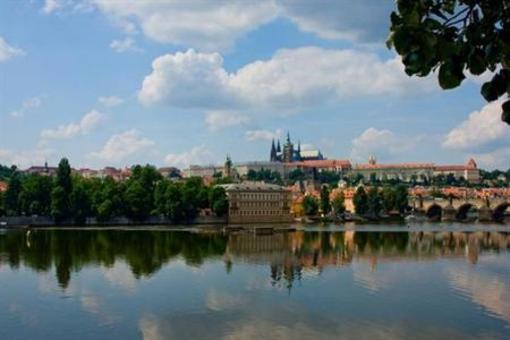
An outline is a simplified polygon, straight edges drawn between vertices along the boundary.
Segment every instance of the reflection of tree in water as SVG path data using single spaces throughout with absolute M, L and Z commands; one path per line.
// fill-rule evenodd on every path
M 0 236 L 0 259 L 6 258 L 11 267 L 17 268 L 21 263 L 38 271 L 50 271 L 54 266 L 59 284 L 64 288 L 68 286 L 72 271 L 76 272 L 88 265 L 102 265 L 110 267 L 120 258 L 127 262 L 136 278 L 151 275 L 161 268 L 164 264 L 180 255 L 188 265 L 200 265 L 207 257 L 223 255 L 228 238 L 219 234 L 200 235 L 184 232 L 149 231 L 95 230 L 41 230 L 32 232 L 27 236 L 25 232 L 19 231 L 11 231 Z M 29 236 L 31 242 L 26 241 Z
M 60 286 L 64 288 L 68 286 L 73 273 L 91 265 L 113 266 L 116 260 L 125 260 L 136 278 L 151 276 L 172 259 L 181 258 L 190 266 L 199 266 L 208 258 L 224 258 L 226 273 L 233 271 L 237 261 L 269 264 L 272 286 L 291 289 L 294 281 L 310 275 L 320 275 L 325 266 L 347 266 L 355 259 L 368 259 L 375 262 L 384 261 L 396 261 L 400 259 L 427 260 L 442 257 L 461 257 L 475 264 L 481 251 L 503 251 L 510 247 L 509 233 L 487 232 L 461 233 L 457 232 L 345 232 L 315 231 L 279 232 L 272 235 L 259 235 L 249 232 L 225 235 L 221 233 L 192 233 L 184 231 L 127 230 L 34 230 L 28 235 L 23 231 L 10 231 L 0 235 L 0 265 L 6 263 L 15 269 L 22 264 L 38 271 L 54 270 Z

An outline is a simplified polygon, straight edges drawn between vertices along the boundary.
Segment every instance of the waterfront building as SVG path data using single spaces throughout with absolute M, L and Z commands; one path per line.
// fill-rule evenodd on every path
M 261 182 L 255 182 L 245 181 L 247 182 L 222 185 L 225 190 L 229 202 L 228 219 L 228 223 L 261 223 L 292 222 L 292 217 L 290 212 L 291 202 L 291 191 L 285 187 Z
M 367 164 L 356 164 L 352 169 L 351 176 L 362 175 L 366 182 L 371 179 L 382 180 L 389 180 L 393 179 L 408 182 L 416 181 L 418 183 L 423 183 L 429 181 L 434 177 L 440 175 L 446 176 L 450 174 L 457 180 L 464 179 L 472 183 L 478 183 L 480 180 L 480 172 L 474 160 L 470 159 L 468 163 L 464 165 L 437 165 L 433 163 L 405 163 L 379 164 L 376 160 L 374 156 L 370 156 Z
M 441 165 L 435 166 L 433 172 L 434 176 L 442 175 L 445 176 L 451 174 L 457 179 L 463 178 L 469 182 L 474 183 L 480 183 L 480 172 L 474 159 L 471 158 L 465 165 Z

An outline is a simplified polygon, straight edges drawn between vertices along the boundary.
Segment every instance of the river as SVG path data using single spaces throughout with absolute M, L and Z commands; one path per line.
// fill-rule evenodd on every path
M 510 227 L 498 225 L 426 225 L 410 226 L 380 225 L 358 227 L 314 226 L 258 234 L 252 230 L 229 232 L 197 227 L 190 230 L 170 230 L 162 228 L 116 229 L 80 229 L 0 230 L 0 339 L 329 339 L 336 338 L 359 339 L 477 339 L 481 338 L 502 339 L 510 337 Z

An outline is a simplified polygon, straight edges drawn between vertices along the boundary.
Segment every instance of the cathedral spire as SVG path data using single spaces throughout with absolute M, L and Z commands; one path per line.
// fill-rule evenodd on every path
M 290 134 L 288 131 L 287 136 L 287 144 L 290 144 L 291 142 L 290 138 Z
M 272 142 L 270 154 L 270 160 L 271 162 L 275 162 L 277 159 L 277 151 L 275 146 L 275 142 L 273 138 Z
M 281 152 L 281 148 L 280 141 L 279 138 L 277 142 L 277 146 L 276 150 L 278 154 L 279 153 Z

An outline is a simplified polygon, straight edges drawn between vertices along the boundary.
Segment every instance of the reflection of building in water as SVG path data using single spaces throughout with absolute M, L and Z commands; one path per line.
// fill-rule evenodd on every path
M 298 231 L 277 233 L 270 235 L 257 235 L 253 233 L 230 234 L 225 255 L 230 259 L 260 263 L 270 263 L 273 277 L 291 277 L 290 272 L 299 269 L 299 278 L 303 272 L 314 273 L 320 273 L 326 266 L 345 266 L 356 260 L 368 261 L 375 271 L 376 264 L 382 262 L 409 261 L 424 261 L 442 258 L 465 258 L 471 263 L 475 264 L 481 251 L 493 249 L 498 250 L 508 249 L 510 245 L 510 237 L 508 233 L 488 232 L 462 233 L 458 232 L 357 232 L 353 231 L 339 232 L 308 232 Z

